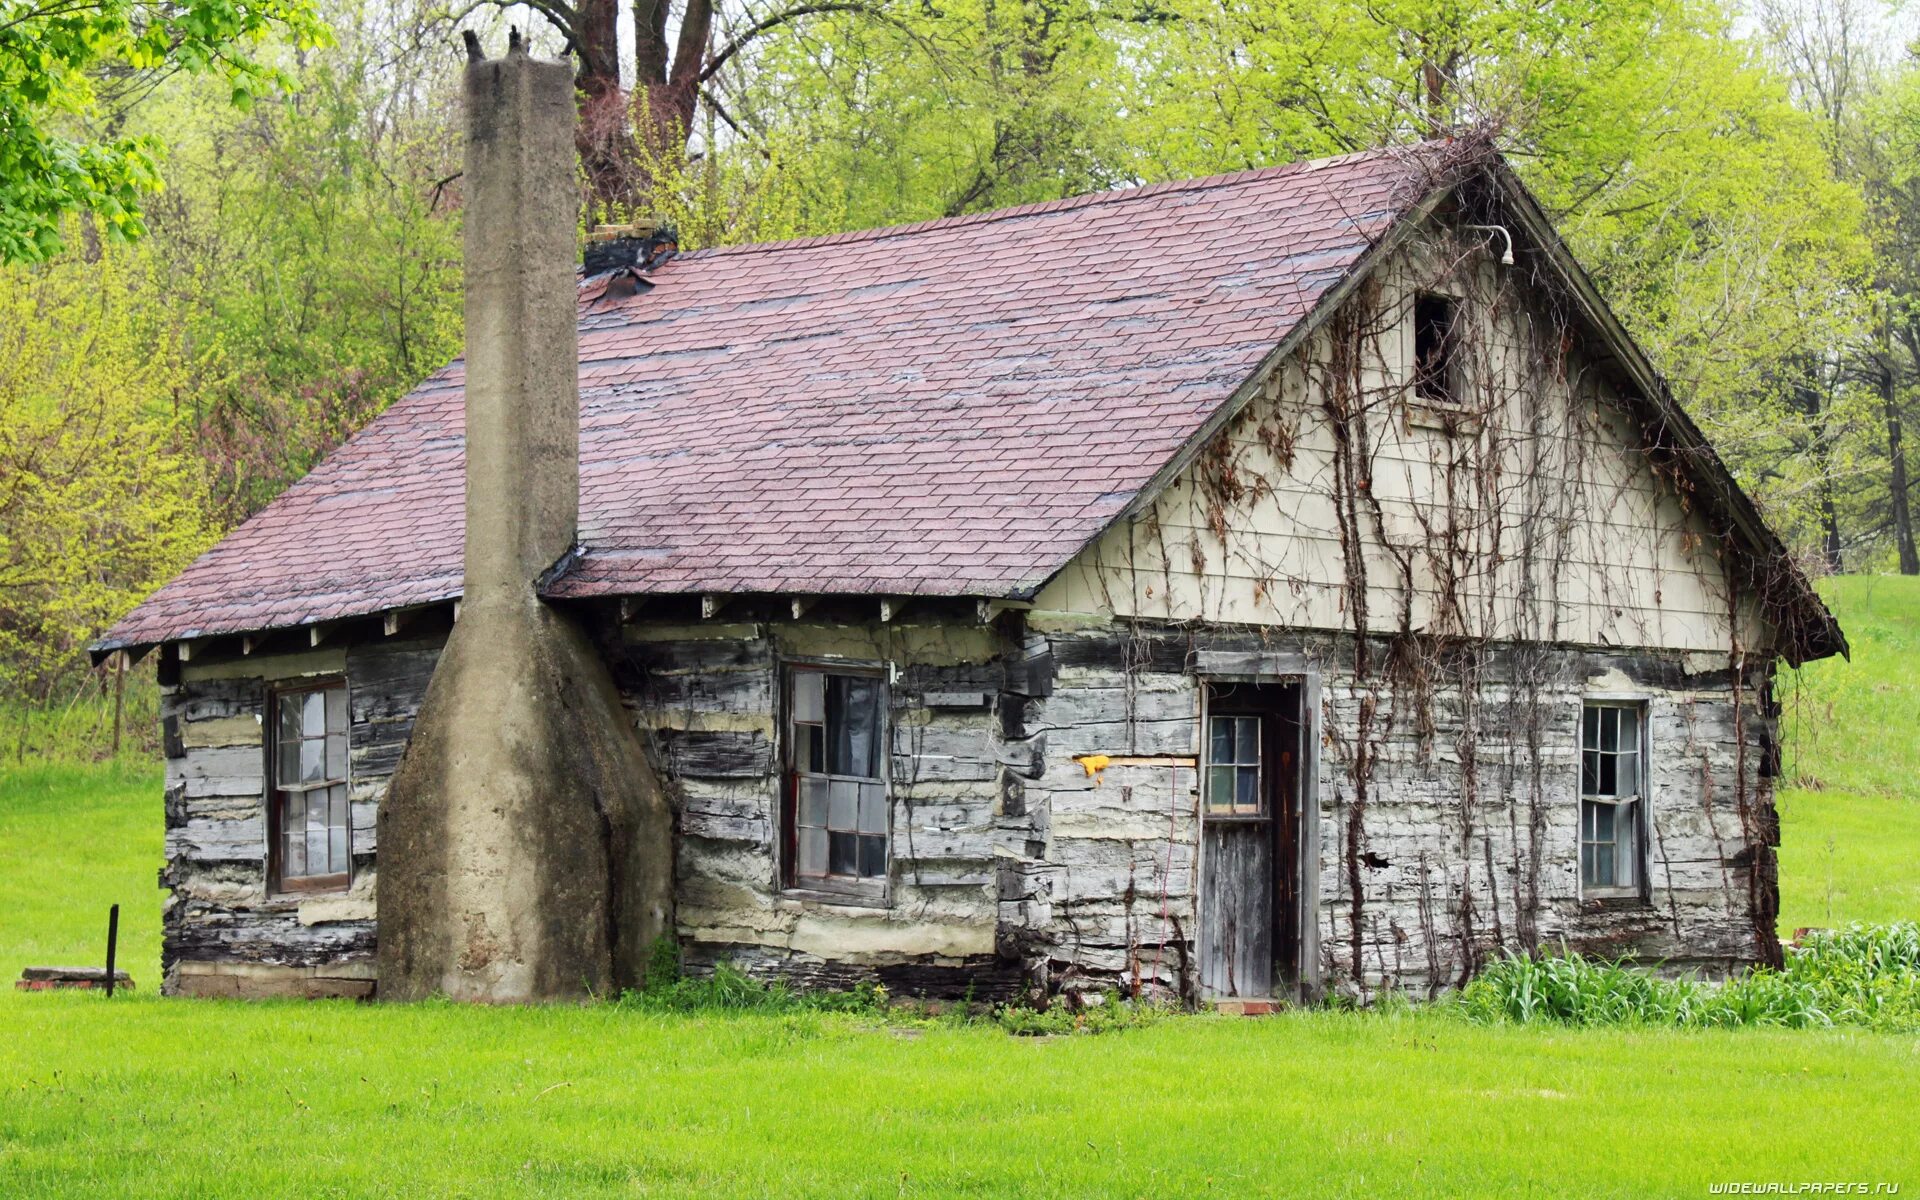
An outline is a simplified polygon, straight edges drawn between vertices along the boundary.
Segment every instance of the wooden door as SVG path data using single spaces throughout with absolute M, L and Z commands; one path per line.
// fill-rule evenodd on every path
M 1298 807 L 1299 685 L 1219 685 L 1210 693 L 1203 752 L 1199 986 L 1205 998 L 1268 998 L 1297 979 Z

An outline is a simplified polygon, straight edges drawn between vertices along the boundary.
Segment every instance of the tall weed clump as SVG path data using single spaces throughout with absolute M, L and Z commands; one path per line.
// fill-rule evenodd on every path
M 1464 988 L 1456 1003 L 1468 1018 L 1484 1023 L 1551 1023 L 1575 1026 L 1638 1024 L 1687 1028 L 1775 1027 L 1804 1028 L 1850 1025 L 1901 1031 L 1920 1030 L 1920 924 L 1903 922 L 1879 926 L 1853 925 L 1841 930 L 1817 932 L 1787 952 L 1783 969 L 1754 968 L 1721 984 L 1690 977 L 1666 979 L 1646 969 L 1572 953 L 1531 957 L 1514 955 L 1498 962 Z

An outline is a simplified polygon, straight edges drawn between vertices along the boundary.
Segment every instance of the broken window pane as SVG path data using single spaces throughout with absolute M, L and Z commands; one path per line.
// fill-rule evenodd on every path
M 1416 394 L 1422 399 L 1433 402 L 1450 403 L 1455 399 L 1455 360 L 1458 337 L 1456 303 L 1452 297 L 1428 293 L 1416 295 L 1414 306 L 1414 358 Z
M 278 849 L 278 882 L 297 886 L 310 879 L 345 875 L 350 869 L 350 809 L 346 783 L 349 773 L 348 692 L 339 684 L 275 694 L 270 728 L 273 732 L 274 789 L 269 808 L 272 838 Z
M 829 873 L 833 875 L 854 876 L 858 874 L 858 862 L 857 835 L 850 833 L 829 832 Z
M 828 772 L 832 774 L 878 778 L 879 680 L 865 676 L 830 675 L 826 685 Z
M 869 878 L 885 877 L 886 871 L 886 839 L 882 836 L 860 836 L 859 841 L 859 872 L 862 877 Z
M 796 830 L 794 875 L 850 879 L 885 878 L 887 867 L 888 796 L 882 775 L 886 731 L 883 682 L 875 675 L 797 668 L 790 673 L 789 698 L 796 778 L 788 818 Z

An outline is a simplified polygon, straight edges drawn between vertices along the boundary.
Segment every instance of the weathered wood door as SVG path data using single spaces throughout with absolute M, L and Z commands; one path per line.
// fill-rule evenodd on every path
M 1298 768 L 1301 688 L 1296 684 L 1218 685 L 1210 691 L 1204 751 L 1200 901 L 1200 988 L 1205 998 L 1268 998 L 1297 977 L 1299 797 Z

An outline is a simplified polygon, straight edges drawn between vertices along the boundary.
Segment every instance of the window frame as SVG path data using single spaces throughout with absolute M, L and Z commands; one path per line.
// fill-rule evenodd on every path
M 1408 313 L 1408 344 L 1411 396 L 1416 403 L 1436 410 L 1457 412 L 1465 406 L 1461 397 L 1462 367 L 1461 325 L 1464 319 L 1465 302 L 1460 296 L 1434 288 L 1417 288 L 1412 291 Z M 1435 373 L 1427 371 L 1422 363 L 1421 342 L 1423 328 L 1422 307 L 1430 303 L 1445 304 L 1448 313 L 1447 328 L 1441 339 L 1442 362 L 1436 389 Z
M 1207 821 L 1260 821 L 1273 815 L 1269 793 L 1272 782 L 1268 775 L 1266 753 L 1268 741 L 1273 735 L 1267 713 L 1228 706 L 1216 709 L 1210 706 L 1204 716 L 1203 774 L 1201 778 L 1201 809 Z M 1214 755 L 1214 722 L 1223 720 L 1235 722 L 1235 753 L 1231 762 L 1219 762 Z M 1236 790 L 1231 805 L 1216 805 L 1213 793 L 1213 780 L 1216 770 L 1232 769 L 1236 783 Z M 1237 781 L 1241 771 L 1253 768 L 1255 802 L 1251 807 L 1238 803 Z M 1255 735 L 1251 761 L 1245 760 L 1239 732 L 1248 724 L 1252 725 Z
M 1575 873 L 1581 899 L 1644 901 L 1649 894 L 1650 790 L 1648 784 L 1650 764 L 1650 743 L 1647 699 L 1643 696 L 1587 695 L 1581 698 L 1577 725 Z M 1588 792 L 1586 766 L 1588 752 L 1620 756 L 1626 753 L 1587 746 L 1587 715 L 1590 710 L 1609 710 L 1634 714 L 1636 741 L 1633 754 L 1637 787 L 1631 796 L 1621 795 L 1616 781 L 1614 794 L 1604 796 Z M 1630 813 L 1623 831 L 1632 839 L 1628 851 L 1633 874 L 1631 885 L 1589 883 L 1586 868 L 1588 806 L 1607 804 L 1616 809 L 1615 836 L 1615 879 L 1619 878 L 1619 861 L 1622 827 L 1616 810 L 1630 806 Z
M 296 897 L 347 892 L 353 883 L 352 780 L 351 692 L 345 676 L 328 676 L 268 685 L 264 712 L 266 876 L 269 896 Z M 286 876 L 282 847 L 286 796 L 291 793 L 280 784 L 278 764 L 281 705 L 287 698 L 335 689 L 342 691 L 346 715 L 346 754 L 343 774 L 337 779 L 328 778 L 314 786 L 297 789 L 300 794 L 309 795 L 338 786 L 346 789 L 347 818 L 344 826 L 346 870 L 320 875 Z
M 782 894 L 844 903 L 884 905 L 891 903 L 894 856 L 893 828 L 891 672 L 884 662 L 783 656 L 777 670 L 780 763 L 776 884 Z M 883 871 L 879 876 L 802 876 L 798 870 L 799 811 L 801 774 L 797 764 L 793 681 L 802 674 L 850 676 L 875 680 L 878 690 L 878 775 L 874 777 L 812 773 L 831 779 L 878 781 L 883 789 L 885 812 Z

